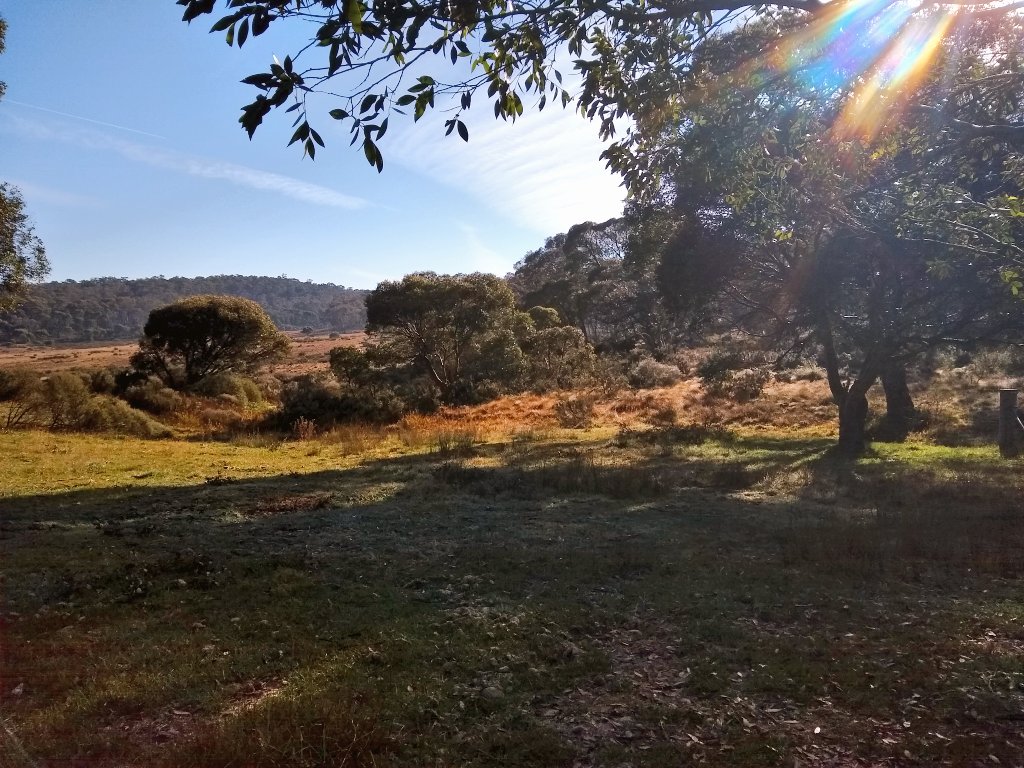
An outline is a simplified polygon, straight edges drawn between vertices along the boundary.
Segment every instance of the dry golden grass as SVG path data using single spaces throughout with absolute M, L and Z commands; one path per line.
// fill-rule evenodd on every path
M 44 373 L 68 370 L 92 370 L 109 367 L 127 367 L 130 356 L 139 349 L 136 342 L 118 342 L 106 344 L 83 344 L 52 346 L 18 345 L 0 346 L 0 368 L 24 367 Z M 273 367 L 273 372 L 288 376 L 327 370 L 330 349 L 340 346 L 358 346 L 366 336 L 361 332 L 336 335 L 334 339 L 326 335 L 308 335 L 297 332 L 287 332 L 292 344 L 290 354 L 285 360 Z
M 112 367 L 127 366 L 129 357 L 139 348 L 136 343 L 116 343 L 118 344 L 96 345 L 88 344 L 54 347 L 23 345 L 0 346 L 0 368 L 8 368 L 23 367 L 45 373 L 67 370 L 80 369 L 86 370 Z

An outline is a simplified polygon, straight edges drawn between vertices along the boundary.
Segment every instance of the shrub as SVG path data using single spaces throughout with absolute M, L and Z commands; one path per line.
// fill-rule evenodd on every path
M 168 387 L 158 377 L 150 377 L 146 380 L 131 385 L 124 391 L 122 398 L 133 407 L 155 415 L 171 414 L 180 410 L 184 402 L 182 397 L 174 390 Z
M 761 395 L 765 387 L 771 379 L 771 372 L 766 368 L 753 368 L 739 371 L 733 376 L 728 394 L 740 403 L 755 399 Z
M 770 371 L 766 368 L 753 368 L 736 371 L 730 371 L 725 375 L 710 381 L 703 382 L 705 392 L 714 397 L 721 397 L 730 398 L 741 403 L 748 402 L 760 396 L 771 377 Z
M 651 358 L 645 358 L 637 363 L 630 371 L 628 376 L 630 384 L 636 388 L 650 388 L 670 386 L 680 381 L 681 374 L 677 366 L 661 363 Z
M 225 395 L 231 396 L 243 407 L 260 404 L 263 400 L 263 394 L 258 384 L 249 378 L 232 373 L 222 372 L 204 378 L 194 389 L 197 393 L 211 397 L 219 397 Z
M 554 412 L 559 425 L 565 428 L 571 428 L 584 429 L 590 427 L 593 423 L 595 415 L 594 404 L 594 398 L 587 396 L 560 398 L 554 403 Z
M 280 397 L 283 386 L 281 379 L 274 375 L 267 373 L 259 376 L 253 379 L 260 392 L 263 401 L 278 401 Z
M 623 370 L 623 364 L 618 360 L 606 357 L 598 357 L 592 375 L 595 384 L 603 394 L 610 396 L 618 392 L 627 386 L 628 382 Z
M 523 346 L 526 357 L 526 374 L 531 386 L 538 391 L 575 388 L 590 382 L 593 376 L 596 360 L 594 349 L 577 328 L 565 326 L 543 328 L 535 332 Z M 534 308 L 535 310 L 553 312 L 542 308 Z
M 675 406 L 669 404 L 665 404 L 658 407 L 649 417 L 649 421 L 655 426 L 665 428 L 674 426 L 678 420 L 678 412 Z
M 239 413 L 233 410 L 224 408 L 204 408 L 199 415 L 208 428 L 229 428 L 239 425 L 243 420 Z
M 407 409 L 405 403 L 392 389 L 384 388 L 378 390 L 360 389 L 341 390 L 338 386 L 312 376 L 303 376 L 288 383 L 283 389 L 281 398 L 282 406 L 277 418 L 280 428 L 289 429 L 296 420 L 303 418 L 315 422 L 321 429 L 328 429 L 339 423 L 358 421 L 367 421 L 377 423 L 392 423 L 398 421 Z
M 31 421 L 39 414 L 43 407 L 41 378 L 37 373 L 23 368 L 0 369 L 0 399 L 6 406 L 3 423 L 4 428 L 11 429 L 24 425 Z
M 117 373 L 114 369 L 108 368 L 104 368 L 94 371 L 90 376 L 89 387 L 94 394 L 113 394 L 117 388 Z
M 50 427 L 54 429 L 78 429 L 84 421 L 92 395 L 87 385 L 79 375 L 67 372 L 57 372 L 43 379 L 41 393 L 45 409 L 49 412 Z
M 92 396 L 77 428 L 88 431 L 109 432 L 153 439 L 170 437 L 173 433 L 168 427 L 160 423 L 141 411 L 133 408 L 123 401 L 108 395 Z
M 696 373 L 705 389 L 716 386 L 718 383 L 727 381 L 735 370 L 743 367 L 744 363 L 741 353 L 731 350 L 727 351 L 715 350 L 696 366 Z

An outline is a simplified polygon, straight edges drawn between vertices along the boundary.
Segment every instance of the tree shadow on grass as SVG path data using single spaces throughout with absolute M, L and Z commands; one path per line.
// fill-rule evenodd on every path
M 825 472 L 822 441 L 791 442 L 743 437 L 728 460 L 671 453 L 607 455 L 568 444 L 531 453 L 490 446 L 464 455 L 422 455 L 376 460 L 350 469 L 249 479 L 216 478 L 198 485 L 90 490 L 0 501 L 8 609 L 22 614 L 9 624 L 5 679 L 27 679 L 27 692 L 8 708 L 17 724 L 37 711 L 28 742 L 35 754 L 57 761 L 164 754 L 165 764 L 205 765 L 210 744 L 235 745 L 220 757 L 248 764 L 286 765 L 252 752 L 260 741 L 281 755 L 310 742 L 310 734 L 363 742 L 365 759 L 424 764 L 444 745 L 458 764 L 498 765 L 513 743 L 531 743 L 521 765 L 560 765 L 609 747 L 658 746 L 677 763 L 685 753 L 655 725 L 673 714 L 655 705 L 678 688 L 690 711 L 689 732 L 710 743 L 745 744 L 753 737 L 718 726 L 725 697 L 785 707 L 789 721 L 828 716 L 814 701 L 828 680 L 843 677 L 828 706 L 844 713 L 834 729 L 859 720 L 847 711 L 868 705 L 874 718 L 899 724 L 898 703 L 932 685 L 895 655 L 903 643 L 930 642 L 929 651 L 958 658 L 964 647 L 937 648 L 931 639 L 964 629 L 932 625 L 953 618 L 964 579 L 945 596 L 905 584 L 895 563 L 941 564 L 961 575 L 980 564 L 1005 569 L 985 548 L 1009 531 L 968 525 L 911 536 L 911 520 L 894 532 L 884 518 L 846 519 L 814 506 L 796 515 L 794 497 L 742 496 L 736 483 L 701 487 L 691 481 L 756 451 L 764 474 L 800 467 Z M 880 635 L 840 664 L 821 651 L 838 638 L 863 635 L 868 623 Z M 594 709 L 611 699 L 633 719 L 628 740 L 625 723 L 591 734 L 590 724 L 623 718 Z M 198 727 L 155 741 L 175 710 L 190 712 Z M 629 694 L 638 679 L 664 673 L 667 681 L 656 697 Z M 283 688 L 291 693 L 240 707 L 248 692 Z M 1004 743 L 981 732 L 976 753 L 983 758 Z M 921 599 L 932 613 L 920 630 L 885 628 L 919 620 Z M 850 732 L 844 750 L 879 759 Z M 813 750 L 813 738 L 793 731 L 789 743 Z M 887 588 L 915 599 L 884 603 Z M 897 678 L 878 659 L 896 659 Z M 346 716 L 359 733 L 339 728 Z M 767 658 L 763 646 L 786 650 Z

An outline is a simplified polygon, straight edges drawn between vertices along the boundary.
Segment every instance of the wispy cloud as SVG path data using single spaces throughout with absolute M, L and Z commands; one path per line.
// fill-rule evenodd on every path
M 425 124 L 407 128 L 384 150 L 400 163 L 474 196 L 497 212 L 541 234 L 554 234 L 582 221 L 607 219 L 621 214 L 624 193 L 617 179 L 606 170 L 599 156 L 603 146 L 597 137 L 596 125 L 585 120 L 575 113 L 554 107 L 539 113 L 528 113 L 515 124 L 476 118 L 470 128 L 470 141 L 466 144 L 453 135 L 442 139 L 442 132 Z
M 236 185 L 279 194 L 307 203 L 351 210 L 365 208 L 369 203 L 363 198 L 348 195 L 326 187 L 279 174 L 263 171 L 249 167 L 124 140 L 96 131 L 51 125 L 8 115 L 0 125 L 2 129 L 26 137 L 46 141 L 60 141 L 93 150 L 114 152 L 128 159 L 154 167 L 198 177 L 229 182 Z
M 64 112 L 7 98 L 4 103 L 10 104 L 55 115 L 101 126 L 159 139 L 165 139 L 166 137 L 144 131 L 113 123 L 102 121 L 87 117 Z

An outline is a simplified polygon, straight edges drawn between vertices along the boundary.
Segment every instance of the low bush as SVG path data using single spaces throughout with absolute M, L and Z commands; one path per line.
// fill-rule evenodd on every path
M 0 403 L 4 404 L 5 409 L 2 422 L 4 428 L 11 429 L 31 423 L 43 409 L 42 384 L 40 376 L 31 370 L 20 368 L 13 369 L 0 369 Z
M 108 395 L 98 395 L 92 397 L 83 413 L 77 428 L 86 431 L 107 432 L 153 439 L 170 437 L 173 433 L 171 429 L 155 420 L 145 413 L 133 408 L 124 401 Z
M 117 389 L 117 377 L 119 372 L 114 369 L 108 368 L 105 368 L 94 371 L 90 376 L 89 387 L 94 394 L 114 394 Z
M 92 395 L 88 386 L 81 376 L 70 372 L 58 372 L 45 377 L 41 383 L 41 395 L 49 420 L 49 427 L 53 429 L 79 429 L 85 421 Z
M 250 378 L 231 373 L 226 372 L 204 377 L 195 388 L 196 393 L 212 397 L 218 397 L 228 395 L 234 398 L 243 407 L 258 405 L 263 402 L 263 394 L 258 384 Z
M 401 419 L 406 410 L 406 404 L 392 389 L 343 389 L 328 381 L 312 376 L 303 376 L 290 382 L 283 388 L 281 397 L 282 407 L 276 418 L 280 428 L 289 429 L 299 418 L 315 422 L 322 429 L 329 429 L 337 424 L 358 421 L 377 423 L 393 423 Z
M 717 350 L 712 352 L 697 365 L 695 372 L 705 389 L 714 388 L 718 383 L 723 383 L 729 379 L 734 371 L 744 367 L 744 361 L 741 353 L 731 350 Z
M 764 357 L 755 353 L 744 353 L 730 350 L 713 352 L 697 366 L 696 372 L 706 393 L 713 397 L 726 397 L 741 402 L 747 402 L 760 396 L 771 377 L 771 373 L 767 366 L 758 364 Z
M 677 366 L 659 362 L 650 357 L 641 360 L 630 369 L 628 376 L 629 384 L 635 388 L 642 389 L 671 386 L 681 380 L 682 374 Z
M 594 398 L 589 396 L 559 398 L 555 403 L 553 408 L 556 419 L 561 427 L 573 429 L 583 429 L 588 428 L 593 424 L 595 416 Z
M 212 407 L 204 408 L 200 413 L 200 417 L 206 426 L 211 429 L 222 428 L 232 428 L 241 424 L 244 419 L 237 411 L 226 408 L 221 408 Z
M 158 378 L 154 376 L 129 386 L 123 392 L 122 397 L 128 404 L 140 410 L 156 415 L 166 415 L 174 413 L 180 410 L 184 403 L 182 396 L 174 390 L 168 387 Z

